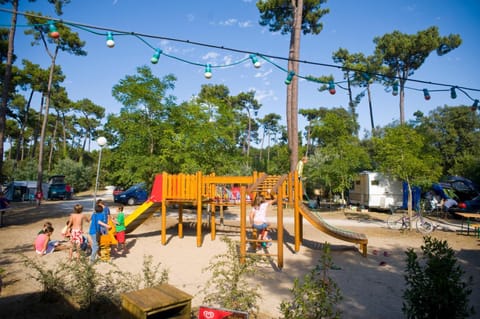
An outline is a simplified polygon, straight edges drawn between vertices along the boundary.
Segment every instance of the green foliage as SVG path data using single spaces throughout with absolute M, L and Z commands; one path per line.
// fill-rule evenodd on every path
M 144 288 L 151 287 L 164 283 L 168 282 L 169 275 L 168 274 L 168 270 L 165 269 L 161 270 L 160 269 L 161 264 L 153 265 L 153 257 L 145 255 L 143 261 L 142 269 Z
M 205 293 L 203 303 L 211 306 L 248 312 L 251 316 L 256 317 L 258 310 L 261 297 L 259 290 L 259 285 L 248 280 L 252 276 L 258 274 L 256 267 L 259 261 L 258 256 L 252 255 L 246 255 L 243 264 L 238 253 L 237 243 L 227 237 L 220 239 L 227 244 L 227 253 L 215 256 L 208 266 L 203 271 L 207 271 L 211 272 L 211 279 L 207 281 L 206 286 L 202 289 L 202 293 Z
M 11 181 L 16 180 L 36 180 L 37 174 L 37 161 L 32 159 L 23 161 L 17 163 L 17 167 L 14 169 L 14 161 L 9 160 L 4 163 L 3 169 L 4 173 L 7 177 L 7 180 Z
M 120 307 L 120 294 L 126 292 L 140 289 L 168 282 L 168 271 L 159 269 L 162 264 L 152 265 L 152 256 L 144 256 L 142 270 L 142 274 L 134 274 L 119 270 L 115 265 L 111 264 L 112 269 L 108 271 L 101 271 L 97 268 L 98 263 L 91 263 L 88 257 L 82 256 L 78 261 L 74 262 L 69 261 L 57 263 L 54 268 L 50 268 L 43 262 L 38 259 L 30 259 L 26 256 L 22 256 L 25 266 L 34 271 L 32 277 L 42 284 L 42 294 L 44 300 L 55 301 L 61 296 L 65 297 L 76 303 L 81 310 L 87 310 L 91 312 L 104 311 L 109 307 Z
M 473 307 L 469 307 L 469 296 L 472 291 L 470 287 L 473 283 L 471 276 L 466 283 L 462 278 L 465 273 L 458 263 L 453 250 L 449 247 L 447 242 L 429 237 L 424 237 L 424 243 L 421 247 L 423 254 L 423 258 L 419 259 L 412 248 L 408 249 L 406 253 L 407 257 L 406 260 L 407 264 L 405 277 L 406 283 L 406 288 L 403 295 L 404 299 L 402 310 L 407 318 L 417 319 L 422 318 L 466 318 L 474 313 Z
M 65 180 L 73 187 L 75 191 L 83 191 L 87 189 L 91 186 L 91 181 L 94 176 L 94 171 L 92 167 L 85 167 L 82 163 L 66 158 L 68 159 L 60 160 L 54 167 L 54 169 L 51 175 L 65 175 Z
M 52 301 L 63 295 L 67 292 L 67 281 L 66 279 L 69 272 L 68 269 L 68 265 L 64 263 L 57 264 L 55 268 L 51 269 L 47 268 L 45 263 L 37 259 L 30 259 L 24 255 L 20 255 L 26 268 L 33 270 L 34 272 L 31 276 L 38 282 L 42 285 L 42 300 L 48 301 Z
M 291 33 L 293 28 L 292 21 L 295 9 L 290 0 L 269 0 L 267 1 L 258 1 L 256 5 L 260 13 L 260 25 L 269 27 L 269 31 L 274 32 L 280 31 L 283 35 Z M 324 0 L 303 0 L 303 9 L 302 24 L 301 28 L 304 34 L 312 33 L 313 34 L 319 34 L 323 28 L 323 24 L 318 21 L 325 15 L 329 13 L 329 9 L 321 9 L 321 5 L 328 1 Z
M 323 253 L 317 266 L 303 277 L 301 282 L 297 277 L 294 282 L 294 286 L 291 290 L 293 297 L 293 301 L 281 301 L 280 309 L 284 319 L 306 319 L 329 318 L 341 318 L 341 312 L 336 306 L 343 298 L 337 285 L 329 276 L 328 272 L 333 265 L 329 244 L 325 243 L 323 247 Z
M 309 163 L 305 167 L 305 171 L 307 178 L 307 189 L 316 188 L 322 186 L 332 192 L 342 194 L 343 199 L 345 190 L 349 189 L 354 178 L 360 170 L 370 168 L 370 162 L 369 156 L 355 135 L 356 130 L 350 115 L 343 109 L 337 109 L 327 110 L 323 108 L 319 110 L 318 117 L 311 122 L 316 123 L 312 128 L 312 138 L 319 146 L 315 151 L 314 155 L 310 157 Z
M 442 160 L 442 175 L 458 175 L 467 177 L 475 181 L 480 182 L 479 168 L 480 166 L 480 115 L 476 112 L 472 112 L 469 106 L 454 106 L 456 107 L 443 106 L 431 111 L 428 116 L 418 116 L 419 125 L 415 129 L 424 135 L 430 146 L 429 152 L 438 153 Z
M 442 171 L 438 169 L 440 161 L 435 155 L 428 151 L 428 145 L 424 136 L 419 133 L 412 127 L 405 125 L 400 125 L 393 127 L 387 127 L 381 136 L 372 138 L 375 151 L 375 160 L 378 165 L 381 172 L 407 182 L 412 185 L 427 184 L 437 181 Z

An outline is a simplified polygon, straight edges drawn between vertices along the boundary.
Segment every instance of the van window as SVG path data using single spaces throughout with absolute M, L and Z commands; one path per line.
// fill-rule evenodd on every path
M 372 180 L 371 183 L 371 185 L 378 186 L 380 184 L 378 180 Z

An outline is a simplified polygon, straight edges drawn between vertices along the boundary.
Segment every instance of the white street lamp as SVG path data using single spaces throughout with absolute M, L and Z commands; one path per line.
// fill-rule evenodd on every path
M 100 147 L 99 154 L 97 169 L 96 179 L 94 193 L 94 197 L 93 208 L 95 211 L 95 207 L 97 199 L 97 193 L 99 181 L 100 168 L 102 152 L 103 147 L 107 144 L 107 141 L 105 137 L 101 136 L 96 141 L 99 147 Z

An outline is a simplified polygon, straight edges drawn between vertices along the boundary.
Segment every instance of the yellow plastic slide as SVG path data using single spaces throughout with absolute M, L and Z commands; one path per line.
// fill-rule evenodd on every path
M 161 202 L 154 202 L 149 200 L 145 202 L 145 203 L 141 205 L 131 213 L 125 217 L 126 233 L 130 233 L 134 230 L 146 220 L 155 212 L 161 207 Z
M 308 209 L 306 205 L 300 203 L 300 214 L 307 220 L 315 227 L 321 231 L 333 237 L 349 242 L 355 243 L 360 245 L 360 250 L 365 257 L 367 254 L 367 249 L 368 239 L 365 234 L 350 231 L 337 228 L 328 223 L 320 217 L 314 214 Z

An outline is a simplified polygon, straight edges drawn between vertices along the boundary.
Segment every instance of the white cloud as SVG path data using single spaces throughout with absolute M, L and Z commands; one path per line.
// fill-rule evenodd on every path
M 273 72 L 273 71 L 270 67 L 268 70 L 260 71 L 256 72 L 254 76 L 256 78 L 265 78 Z
M 258 101 L 262 103 L 262 101 L 269 100 L 275 101 L 278 100 L 277 96 L 275 95 L 274 90 L 271 89 L 267 90 L 256 90 L 255 88 L 251 88 L 248 90 L 254 90 L 255 92 L 255 97 Z
M 232 64 L 232 57 L 231 55 L 227 55 L 223 57 L 223 62 L 225 65 L 229 65 Z
M 215 52 L 210 52 L 208 53 L 203 56 L 202 55 L 202 60 L 214 60 L 218 58 L 219 56 L 219 54 Z
M 249 19 L 248 21 L 240 22 L 238 24 L 240 28 L 245 28 L 252 27 L 253 25 L 253 24 Z
M 230 19 L 229 19 L 219 23 L 221 25 L 227 26 L 231 26 L 237 24 L 237 19 L 232 18 Z

